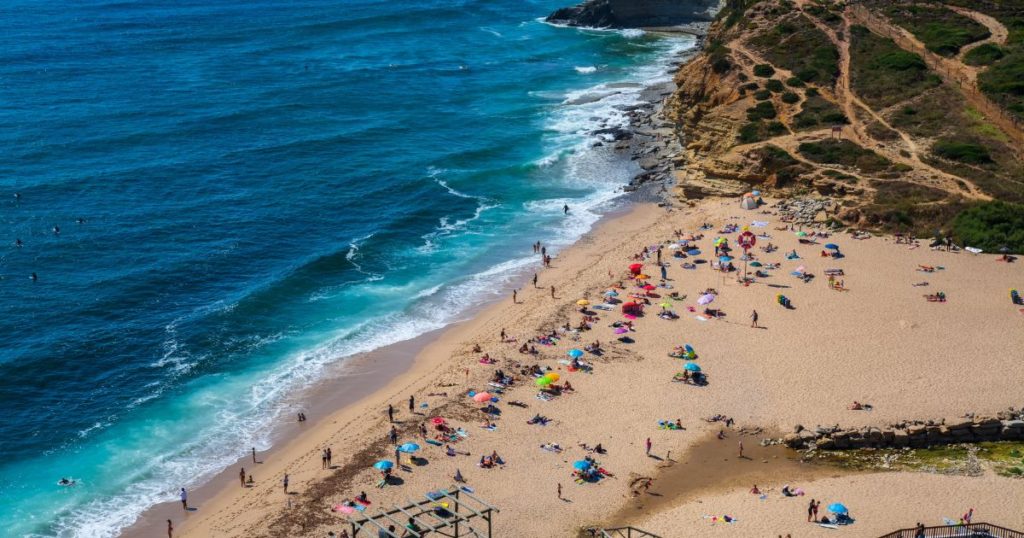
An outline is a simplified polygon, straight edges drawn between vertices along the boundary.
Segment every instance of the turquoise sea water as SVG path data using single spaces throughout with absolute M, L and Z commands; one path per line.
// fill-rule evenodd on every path
M 591 130 L 625 121 L 620 107 L 637 102 L 640 84 L 665 75 L 668 59 L 694 41 L 624 32 L 556 28 L 537 21 L 566 0 L 323 1 L 3 1 L 0 5 L 0 386 L 0 536 L 113 536 L 154 503 L 173 499 L 178 486 L 194 487 L 236 459 L 238 447 L 268 448 L 273 418 L 293 412 L 286 397 L 311 384 L 328 364 L 444 326 L 499 293 L 535 261 L 529 244 L 539 239 L 555 247 L 573 242 L 613 205 L 636 166 L 595 147 Z M 55 485 L 62 475 L 79 481 L 73 489 Z

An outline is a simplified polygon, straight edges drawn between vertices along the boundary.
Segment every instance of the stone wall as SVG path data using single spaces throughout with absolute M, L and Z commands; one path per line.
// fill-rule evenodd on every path
M 995 416 L 973 416 L 935 421 L 910 421 L 893 424 L 883 428 L 875 427 L 847 428 L 833 427 L 810 430 L 799 425 L 794 428 L 794 432 L 784 436 L 780 441 L 791 448 L 802 449 L 841 450 L 845 449 L 901 447 L 922 448 L 937 445 L 991 441 L 1024 440 L 1024 410 L 1016 411 L 1012 408 Z

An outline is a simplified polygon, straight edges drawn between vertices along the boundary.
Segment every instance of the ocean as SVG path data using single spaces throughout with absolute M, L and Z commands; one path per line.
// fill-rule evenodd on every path
M 553 27 L 540 19 L 569 0 L 376 0 L 218 1 L 3 0 L 0 21 L 0 409 L 0 536 L 114 537 L 153 504 L 174 499 L 178 487 L 195 487 L 237 459 L 239 447 L 270 448 L 274 419 L 294 414 L 293 397 L 348 357 L 439 329 L 501 295 L 538 262 L 529 245 L 538 240 L 555 249 L 572 243 L 623 199 L 621 188 L 639 168 L 595 143 L 594 129 L 625 123 L 624 106 L 637 103 L 642 85 L 667 77 L 669 62 L 696 43 L 693 38 Z M 76 487 L 57 486 L 61 477 L 74 478 Z

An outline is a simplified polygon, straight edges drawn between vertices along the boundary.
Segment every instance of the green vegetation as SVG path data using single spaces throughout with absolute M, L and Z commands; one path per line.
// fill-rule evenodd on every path
M 988 164 L 993 162 L 988 150 L 983 146 L 972 142 L 947 139 L 940 139 L 934 143 L 931 149 L 934 154 L 946 159 L 968 164 Z
M 781 81 L 777 79 L 771 79 L 766 82 L 765 87 L 768 91 L 769 90 L 774 93 L 779 93 L 784 92 L 785 88 Z
M 756 100 L 761 101 L 767 100 L 771 98 L 772 94 L 769 90 L 759 90 L 753 94 Z
M 856 168 L 867 174 L 876 174 L 892 170 L 892 162 L 873 151 L 864 148 L 850 141 L 845 140 L 827 140 L 816 142 L 799 144 L 798 151 L 801 155 L 814 162 L 825 164 L 833 164 Z
M 791 87 L 796 88 L 804 87 L 805 85 L 804 81 L 798 77 L 793 76 L 786 80 L 786 84 Z
M 805 11 L 809 14 L 814 16 L 832 28 L 839 28 L 842 24 L 842 17 L 831 9 L 835 6 L 812 5 L 805 8 Z
M 991 43 L 986 43 L 973 48 L 964 55 L 963 60 L 967 65 L 978 66 L 986 66 L 991 64 L 1005 56 L 1003 49 Z
M 718 40 L 714 40 L 708 44 L 707 52 L 708 54 L 708 60 L 714 72 L 721 75 L 731 70 L 732 64 L 730 56 L 731 50 Z
M 784 103 L 790 104 L 794 104 L 799 102 L 800 98 L 797 94 L 793 92 L 788 91 L 782 94 L 781 99 Z
M 737 139 L 740 144 L 747 144 L 769 139 L 770 138 L 788 133 L 788 131 L 782 123 L 775 121 L 768 122 L 756 121 L 744 125 L 740 130 Z
M 997 201 L 980 203 L 965 210 L 955 217 L 952 227 L 954 236 L 964 243 L 995 253 L 1000 247 L 1007 246 L 1013 253 L 1024 253 L 1024 205 Z
M 994 63 L 987 69 L 980 74 L 978 79 L 981 90 L 991 98 L 1019 118 L 1024 119 L 1024 45 L 1019 50 L 1007 55 Z
M 774 106 L 774 104 L 768 101 L 758 102 L 754 107 L 748 108 L 746 112 L 748 120 L 752 122 L 762 119 L 775 119 L 777 116 L 777 112 Z
M 906 28 L 925 45 L 928 50 L 947 57 L 955 56 L 964 45 L 986 39 L 991 35 L 987 28 L 971 19 L 940 6 L 932 6 L 920 4 L 896 4 L 883 8 L 883 13 L 894 23 Z
M 794 127 L 799 131 L 850 123 L 836 104 L 823 98 L 819 93 L 808 90 L 801 112 L 794 117 Z
M 756 76 L 766 78 L 773 76 L 775 72 L 774 68 L 769 64 L 756 64 L 753 69 L 753 74 Z
M 752 38 L 748 43 L 760 52 L 769 61 L 794 73 L 803 82 L 813 82 L 831 87 L 838 75 L 838 52 L 826 35 L 817 28 L 805 15 L 798 13 L 781 20 L 776 26 Z
M 837 451 L 816 451 L 805 453 L 804 460 L 813 462 L 837 466 L 848 469 L 877 471 L 881 470 L 929 472 L 947 474 L 969 475 L 974 472 L 973 460 L 989 465 L 999 474 L 1005 476 L 1019 476 L 1024 474 L 1024 459 L 1020 456 L 1024 448 L 1024 443 L 1005 441 L 936 446 L 931 448 L 911 449 L 890 448 Z
M 941 79 L 929 71 L 922 58 L 915 54 L 903 50 L 890 40 L 873 34 L 862 26 L 851 26 L 851 87 L 866 102 L 870 105 L 883 108 L 911 98 L 931 88 L 941 85 Z
M 753 151 L 751 156 L 759 163 L 759 171 L 767 176 L 775 176 L 777 186 L 782 186 L 793 181 L 807 171 L 807 167 L 783 149 L 773 145 L 767 145 Z

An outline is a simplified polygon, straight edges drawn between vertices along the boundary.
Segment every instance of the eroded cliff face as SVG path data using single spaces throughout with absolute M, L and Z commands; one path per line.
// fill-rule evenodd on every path
M 715 10 L 719 4 L 719 0 L 590 0 L 575 6 L 560 9 L 547 18 L 548 22 L 577 26 L 611 28 L 642 28 L 674 26 L 694 22 L 704 22 L 712 20 Z

